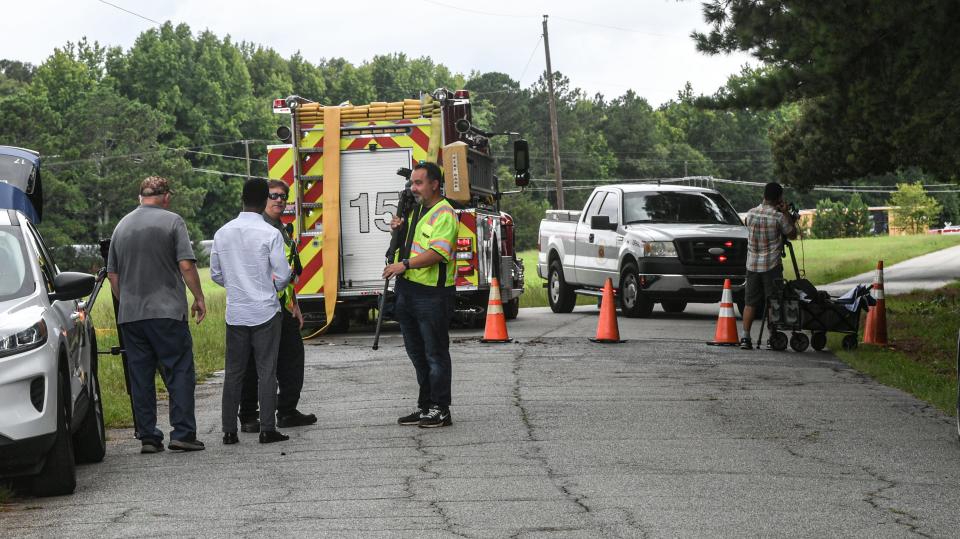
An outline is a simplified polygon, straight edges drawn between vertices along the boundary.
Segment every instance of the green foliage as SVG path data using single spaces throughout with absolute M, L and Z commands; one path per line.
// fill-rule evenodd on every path
M 890 196 L 890 205 L 894 207 L 891 211 L 894 218 L 894 226 L 902 227 L 910 234 L 920 234 L 938 219 L 942 206 L 932 197 L 927 195 L 921 183 L 900 183 L 896 192 Z
M 818 201 L 811 229 L 811 233 L 813 237 L 822 239 L 850 237 L 860 237 L 869 235 L 871 230 L 869 210 L 859 193 L 854 193 L 847 203 L 826 199 Z
M 747 50 L 762 63 L 760 68 L 743 73 L 734 84 L 729 84 L 708 101 L 711 106 L 749 109 L 777 107 L 784 103 L 797 103 L 803 114 L 773 137 L 774 170 L 781 181 L 798 186 L 810 186 L 915 166 L 946 179 L 956 179 L 960 156 L 954 149 L 956 132 L 960 132 L 960 117 L 956 105 L 956 89 L 960 84 L 960 70 L 956 69 L 960 38 L 954 27 L 960 16 L 960 3 L 935 0 L 902 1 L 806 2 L 775 0 L 712 0 L 704 4 L 704 18 L 712 26 L 708 33 L 694 33 L 698 49 L 710 54 Z
M 833 201 L 829 199 L 822 199 L 817 204 L 816 211 L 811 229 L 813 237 L 821 239 L 836 238 L 843 237 L 845 233 L 845 227 L 847 219 L 845 213 L 845 208 L 842 203 Z
M 501 209 L 512 216 L 514 221 L 515 247 L 517 251 L 537 248 L 539 225 L 549 207 L 548 203 L 541 198 L 537 198 L 527 191 L 503 196 L 501 203 Z

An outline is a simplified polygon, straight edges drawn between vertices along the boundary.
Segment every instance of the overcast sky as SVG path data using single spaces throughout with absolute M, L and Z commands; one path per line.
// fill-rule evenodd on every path
M 700 0 L 596 0 L 589 2 L 563 0 L 488 0 L 482 3 L 447 0 L 367 0 L 362 2 L 219 0 L 109 0 L 113 4 L 153 20 L 188 24 L 195 33 L 207 28 L 217 34 L 270 46 L 286 57 L 299 50 L 311 62 L 326 57 L 343 57 L 357 65 L 379 53 L 402 52 L 414 57 L 426 55 L 460 73 L 499 71 L 508 74 L 526 88 L 545 70 L 541 15 L 550 14 L 549 35 L 553 69 L 567 75 L 575 86 L 613 98 L 631 88 L 655 106 L 673 98 L 688 80 L 696 93 L 711 94 L 751 59 L 747 55 L 707 56 L 697 52 L 689 35 L 694 29 L 704 30 Z M 35 0 L 27 2 L 6 2 L 0 22 L 0 56 L 40 64 L 56 47 L 84 36 L 104 44 L 130 48 L 138 34 L 155 24 L 97 0 Z

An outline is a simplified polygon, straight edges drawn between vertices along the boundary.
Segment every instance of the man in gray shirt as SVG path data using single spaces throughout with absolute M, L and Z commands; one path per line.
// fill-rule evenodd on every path
M 199 324 L 206 315 L 205 301 L 195 263 L 196 259 L 182 217 L 167 210 L 173 194 L 167 179 L 155 176 L 144 179 L 140 186 L 140 205 L 121 220 L 113 232 L 108 259 L 107 269 L 112 288 L 119 301 L 118 322 L 127 356 L 137 436 L 142 442 L 141 453 L 156 453 L 163 450 L 163 434 L 156 426 L 156 392 L 154 377 L 158 367 L 169 394 L 170 449 L 188 451 L 204 450 L 204 444 L 197 440 L 194 398 L 196 380 L 191 336 L 187 320 L 186 284 L 195 298 L 191 310 Z
M 226 354 L 222 406 L 223 444 L 238 443 L 237 426 L 244 372 L 251 355 L 255 361 L 259 379 L 258 390 L 260 405 L 260 444 L 288 440 L 288 436 L 276 431 L 277 378 L 276 374 L 278 349 L 281 332 L 282 315 L 277 293 L 285 288 L 291 279 L 292 272 L 284 254 L 283 239 L 279 231 L 264 221 L 262 216 L 268 197 L 268 183 L 262 179 L 250 179 L 245 182 L 242 194 L 243 212 L 216 232 L 211 253 L 211 279 L 226 288 Z

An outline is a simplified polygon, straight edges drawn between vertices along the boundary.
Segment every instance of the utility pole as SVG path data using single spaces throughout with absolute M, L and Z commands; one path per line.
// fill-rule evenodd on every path
M 552 148 L 556 186 L 556 193 L 557 209 L 564 210 L 564 204 L 563 187 L 559 151 L 559 144 L 556 107 L 555 99 L 554 84 L 551 65 L 548 34 L 548 15 L 543 15 L 543 36 L 546 59 L 546 72 L 549 95 L 549 117 L 552 139 Z
M 250 140 L 244 140 L 241 142 L 245 145 L 246 168 L 246 172 L 247 180 L 250 180 L 251 176 L 251 163 L 250 159 L 249 146 Z

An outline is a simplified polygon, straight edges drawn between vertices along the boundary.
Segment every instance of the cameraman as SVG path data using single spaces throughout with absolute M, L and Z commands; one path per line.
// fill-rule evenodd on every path
M 781 255 L 784 243 L 784 237 L 794 240 L 797 236 L 795 219 L 788 210 L 789 206 L 783 199 L 783 187 L 774 181 L 765 185 L 763 203 L 750 210 L 744 220 L 748 230 L 748 249 L 746 263 L 746 278 L 745 307 L 743 313 L 743 335 L 741 339 L 741 349 L 748 350 L 753 348 L 750 332 L 756 311 L 765 307 L 767 298 L 774 292 L 774 283 L 783 278 Z

